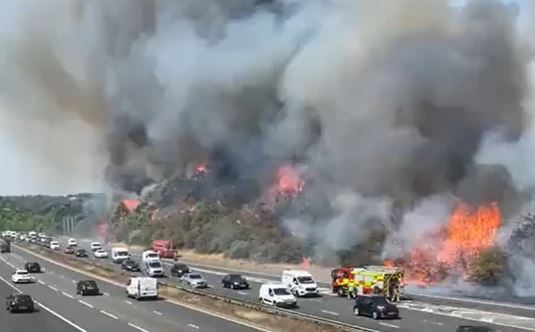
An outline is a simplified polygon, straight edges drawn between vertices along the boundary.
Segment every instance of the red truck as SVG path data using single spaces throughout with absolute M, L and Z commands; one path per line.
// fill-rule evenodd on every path
M 175 258 L 176 253 L 176 249 L 173 246 L 172 241 L 168 240 L 154 240 L 151 246 L 152 250 L 157 252 L 161 258 Z

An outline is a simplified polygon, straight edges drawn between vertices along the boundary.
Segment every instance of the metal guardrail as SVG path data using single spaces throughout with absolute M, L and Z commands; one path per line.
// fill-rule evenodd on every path
M 360 326 L 313 315 L 279 308 L 271 307 L 247 300 L 239 299 L 212 293 L 207 291 L 185 287 L 179 284 L 162 281 L 158 281 L 159 284 L 184 291 L 195 295 L 208 297 L 212 299 L 221 301 L 259 311 L 265 312 L 270 314 L 282 316 L 289 318 L 303 320 L 319 325 L 326 325 L 348 331 L 377 332 L 382 332 L 380 331 Z M 74 256 L 67 256 L 66 254 L 44 247 L 40 247 L 40 249 L 89 265 L 115 271 L 115 269 L 81 258 Z

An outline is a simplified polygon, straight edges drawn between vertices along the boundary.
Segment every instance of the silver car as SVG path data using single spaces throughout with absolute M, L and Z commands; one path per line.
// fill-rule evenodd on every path
M 208 286 L 207 282 L 200 274 L 196 273 L 188 273 L 190 274 L 185 274 L 182 278 L 182 282 L 186 285 L 195 288 L 207 288 Z

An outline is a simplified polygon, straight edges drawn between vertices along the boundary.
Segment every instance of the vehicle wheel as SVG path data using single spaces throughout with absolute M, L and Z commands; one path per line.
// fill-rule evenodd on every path
M 10 307 L 10 312 L 13 313 L 16 311 L 14 307 L 12 307 L 11 309 Z
M 342 289 L 341 287 L 337 289 L 337 292 L 338 296 L 343 297 L 344 295 L 343 287 Z
M 232 283 L 230 287 L 233 291 L 235 288 L 234 283 L 233 285 Z
M 272 304 L 274 307 L 278 307 L 278 305 L 276 301 L 273 301 Z
M 378 315 L 378 313 L 374 311 L 372 314 L 372 318 L 376 320 L 379 318 Z
M 355 316 L 359 316 L 360 314 L 359 308 L 354 308 L 353 311 Z

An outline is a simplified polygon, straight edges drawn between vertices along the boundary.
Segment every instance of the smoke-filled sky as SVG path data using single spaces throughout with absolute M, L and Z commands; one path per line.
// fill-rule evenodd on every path
M 200 1 L 197 7 L 187 2 L 180 8 L 160 0 L 160 8 L 116 1 L 94 1 L 94 5 L 81 5 L 82 1 L 28 1 L 4 0 L 0 5 L 1 84 L 0 171 L 3 176 L 0 194 L 59 193 L 103 190 L 110 177 L 102 176 L 110 158 L 121 159 L 128 153 L 126 165 L 120 159 L 122 171 L 142 168 L 150 175 L 154 170 L 138 165 L 140 159 L 161 159 L 173 154 L 188 154 L 191 159 L 198 158 L 185 147 L 181 136 L 194 131 L 194 144 L 206 147 L 221 139 L 230 145 L 246 136 L 252 142 L 258 130 L 274 144 L 266 144 L 265 151 L 281 145 L 279 132 L 307 130 L 303 110 L 315 103 L 333 104 L 331 99 L 337 99 L 339 108 L 349 109 L 349 99 L 335 94 L 347 92 L 335 89 L 344 79 L 349 84 L 368 84 L 349 75 L 366 75 L 366 70 L 380 78 L 369 82 L 373 84 L 396 84 L 395 76 L 375 69 L 382 64 L 363 63 L 376 46 L 381 53 L 379 44 L 399 37 L 384 29 L 397 27 L 384 18 L 395 17 L 414 21 L 414 26 L 402 27 L 417 32 L 425 26 L 438 29 L 446 17 L 438 14 L 440 5 L 435 1 L 422 5 L 423 9 L 412 9 L 422 1 L 404 1 L 402 5 L 373 8 L 369 1 L 322 1 L 284 1 L 296 5 L 285 25 L 275 27 L 273 15 L 260 12 L 227 26 L 232 5 L 248 10 L 245 0 L 220 1 L 229 5 L 214 6 L 208 1 Z M 129 147 L 113 142 L 122 140 L 121 128 L 109 128 L 126 119 L 133 122 L 150 123 L 143 129 L 155 143 L 157 152 L 131 152 Z M 257 116 L 267 117 L 281 100 L 289 110 L 280 125 L 267 128 L 253 128 L 248 124 L 262 121 Z M 156 31 L 148 31 L 142 25 L 143 17 L 151 17 L 151 9 L 162 12 L 165 5 L 172 10 L 159 16 Z M 304 135 L 283 138 L 289 149 L 303 150 Z M 530 0 L 517 0 L 521 13 L 519 22 L 527 22 Z M 419 139 L 407 131 L 389 133 L 394 141 Z M 247 123 L 248 131 L 230 135 L 237 118 Z M 362 177 L 354 184 L 370 192 L 384 185 L 363 182 Z M 324 126 L 328 140 L 351 140 L 353 137 L 343 137 Z M 400 47 L 400 63 L 420 46 Z M 397 154 L 412 153 L 404 149 L 413 144 L 399 143 Z M 343 112 L 329 126 L 344 126 Z M 263 109 L 243 117 L 242 107 Z M 266 151 L 270 155 L 286 156 L 293 151 Z M 306 80 L 325 80 L 326 84 L 307 85 Z M 363 147 L 365 151 L 379 147 L 383 143 L 379 142 Z M 345 157 L 350 164 L 356 163 L 355 157 L 349 153 Z M 392 156 L 392 167 L 397 167 L 400 156 Z M 311 160 L 322 153 L 308 150 Z M 332 156 L 338 163 L 342 157 L 336 150 Z M 256 149 L 255 143 L 246 146 L 235 144 L 245 149 Z M 325 140 L 315 148 L 330 148 Z M 248 85 L 250 90 L 248 99 L 242 96 Z M 330 98 L 320 98 L 313 94 L 331 94 Z M 127 11 L 132 17 L 126 18 L 122 6 L 129 7 Z M 462 7 L 465 1 L 454 1 L 455 7 Z M 390 172 L 388 160 L 381 171 Z M 325 110 L 318 117 L 334 116 Z M 375 15 L 368 21 L 365 13 L 369 11 Z M 224 25 L 227 35 L 217 35 Z M 353 57 L 354 66 L 349 66 L 347 57 Z M 399 103 L 395 100 L 388 97 L 384 103 Z M 219 40 L 211 49 L 209 39 Z M 377 38 L 377 45 L 364 38 Z M 354 125 L 365 123 L 353 117 Z M 361 113 L 373 105 L 363 105 Z M 426 15 L 437 22 L 426 22 Z M 350 7 L 355 13 L 343 13 Z M 56 17 L 52 23 L 44 17 Z M 354 73 L 342 73 L 349 67 Z M 376 117 L 391 116 L 377 113 Z M 189 112 L 196 116 L 182 116 Z M 147 36 L 137 35 L 141 30 Z

